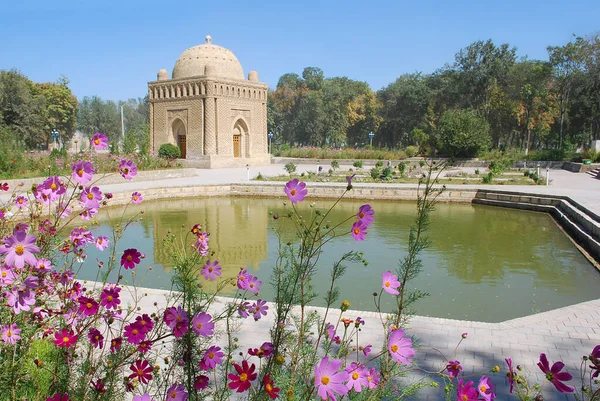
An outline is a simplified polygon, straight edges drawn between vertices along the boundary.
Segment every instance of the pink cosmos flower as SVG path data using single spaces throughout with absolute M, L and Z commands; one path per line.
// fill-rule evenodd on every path
M 351 230 L 351 233 L 353 237 L 357 242 L 365 240 L 365 236 L 367 233 L 366 228 L 367 228 L 360 220 L 353 223 Z
M 78 312 L 84 316 L 90 316 L 94 315 L 98 312 L 99 306 L 98 302 L 91 298 L 82 296 L 77 299 L 79 306 Z
M 510 358 L 505 358 L 505 362 L 507 363 L 509 370 L 507 374 L 508 380 L 509 380 L 510 390 L 511 395 L 514 389 L 514 386 L 516 374 L 513 368 L 512 363 L 512 359 Z
M 415 353 L 414 349 L 412 349 L 412 341 L 408 338 L 404 338 L 404 331 L 401 329 L 397 329 L 392 332 L 389 338 L 388 343 L 388 350 L 393 358 L 396 362 L 410 366 L 411 364 L 408 358 L 414 357 Z
M 53 267 L 49 259 L 42 258 L 37 260 L 35 267 L 39 272 L 46 272 L 52 270 Z
M 17 231 L 12 235 L 4 240 L 4 245 L 0 245 L 0 254 L 5 255 L 5 264 L 19 268 L 23 268 L 26 263 L 31 266 L 35 266 L 37 260 L 33 254 L 36 254 L 40 252 L 39 246 L 35 245 L 36 240 L 36 236 L 28 236 L 26 232 L 22 231 Z
M 185 390 L 185 386 L 174 383 L 167 391 L 167 400 L 170 401 L 186 401 L 188 398 L 188 394 Z
M 150 317 L 148 314 L 144 314 L 141 316 L 137 316 L 135 321 L 145 333 L 149 333 L 153 328 L 154 326 L 154 322 Z
M 477 388 L 480 396 L 486 401 L 491 401 L 496 398 L 496 394 L 492 392 L 494 386 L 490 382 L 490 378 L 486 377 L 487 376 L 482 376 L 480 379 L 479 383 Z
M 143 200 L 142 194 L 141 193 L 136 191 L 137 192 L 132 193 L 132 203 L 135 204 L 140 204 Z
M 5 266 L 0 266 L 0 287 L 7 286 L 13 283 L 17 276 L 15 272 L 11 269 L 4 265 Z
M 217 365 L 221 364 L 223 360 L 224 354 L 221 350 L 221 348 L 217 346 L 212 346 L 208 348 L 199 364 L 200 369 L 205 370 L 210 370 L 214 369 Z
M 217 260 L 213 261 L 207 260 L 205 264 L 201 270 L 201 274 L 203 275 L 206 280 L 213 281 L 218 277 L 220 277 L 222 273 L 221 274 L 222 267 L 219 265 Z
M 78 336 L 74 334 L 72 330 L 63 329 L 60 331 L 55 332 L 55 337 L 54 344 L 59 347 L 63 347 L 67 348 L 73 346 L 77 342 Z
M 51 176 L 44 181 L 41 185 L 37 186 L 37 189 L 41 190 L 46 188 L 49 192 L 48 194 L 54 199 L 66 193 L 66 187 L 62 179 L 58 176 Z
M 563 381 L 568 381 L 572 379 L 572 375 L 567 372 L 560 372 L 564 367 L 564 363 L 560 361 L 555 362 L 550 369 L 548 360 L 545 354 L 543 352 L 540 356 L 540 361 L 537 365 L 546 375 L 547 380 L 551 382 L 557 390 L 561 393 L 569 393 L 574 392 L 574 388 L 563 383 Z
M 368 345 L 364 347 L 359 347 L 359 350 L 361 350 L 366 358 L 367 357 L 368 357 L 371 352 L 372 346 L 370 343 L 369 345 Z
M 20 340 L 21 339 L 20 335 L 21 331 L 16 324 L 12 323 L 14 324 L 9 325 L 5 325 L 2 330 L 2 338 L 1 340 L 6 343 L 12 344 L 14 345 L 16 341 Z
M 20 314 L 21 311 L 29 311 L 34 304 L 35 306 L 35 293 L 31 291 L 27 288 L 24 285 L 19 288 L 14 287 L 12 291 L 7 293 L 6 294 L 7 305 L 13 308 L 14 314 Z
M 119 171 L 122 177 L 128 180 L 131 180 L 137 173 L 137 168 L 135 164 L 131 161 L 129 160 L 122 159 L 119 167 Z
M 0 184 L 0 190 L 4 191 L 8 191 L 9 190 L 9 186 L 8 183 L 4 183 Z
M 457 378 L 462 370 L 463 369 L 459 361 L 449 361 L 449 362 L 446 366 L 449 376 L 454 377 L 452 378 Z
M 189 321 L 190 320 L 186 319 L 184 320 L 176 323 L 172 330 L 173 330 L 173 334 L 176 338 L 180 338 L 181 337 L 186 333 L 188 332 Z
M 146 336 L 146 333 L 138 323 L 132 323 L 124 327 L 124 336 L 130 344 L 138 344 L 144 340 Z
M 358 212 L 357 215 L 359 221 L 363 223 L 366 229 L 367 228 L 371 225 L 374 219 L 374 211 L 369 204 L 365 204 L 360 207 Z
M 338 359 L 332 359 L 330 362 L 328 357 L 325 357 L 314 367 L 315 379 L 314 385 L 320 398 L 324 400 L 333 399 L 331 400 L 336 400 L 336 394 L 345 395 L 348 393 L 349 389 L 344 383 L 350 379 L 349 373 L 345 371 L 339 371 L 342 364 L 342 361 Z
M 152 373 L 154 369 L 147 360 L 136 360 L 129 368 L 134 372 L 128 376 L 131 379 L 137 378 L 140 382 L 144 384 L 148 384 L 153 377 L 151 373 Z
M 99 304 L 107 309 L 117 309 L 120 303 L 119 293 L 121 289 L 118 287 L 114 287 L 106 286 L 100 295 L 101 300 Z
M 113 338 L 111 341 L 110 347 L 110 351 L 113 353 L 117 351 L 121 348 L 122 342 L 122 338 L 120 337 L 116 337 L 118 338 Z
M 246 269 L 242 269 L 238 274 L 237 279 L 237 286 L 239 289 L 246 290 L 248 289 L 248 284 L 250 280 L 251 280 L 253 276 L 248 273 Z
M 146 393 L 142 395 L 137 395 L 133 397 L 132 401 L 157 401 L 153 399 L 152 399 L 150 395 L 147 393 Z
M 255 373 L 255 364 L 249 365 L 247 361 L 243 360 L 241 366 L 233 362 L 233 366 L 238 374 L 229 373 L 228 377 L 231 381 L 228 385 L 230 389 L 234 390 L 239 393 L 243 392 L 247 390 L 251 387 L 251 382 L 257 378 L 257 373 Z
M 93 209 L 91 208 L 98 209 L 100 206 L 100 202 L 102 199 L 102 193 L 98 186 L 92 187 L 87 187 L 81 192 L 80 196 L 80 200 L 84 208 L 89 209 Z
M 126 269 L 134 269 L 136 265 L 141 262 L 140 256 L 141 258 L 141 253 L 137 249 L 131 248 L 125 250 L 121 258 L 121 265 Z
M 193 385 L 194 389 L 198 391 L 202 390 L 208 387 L 209 383 L 209 379 L 207 376 L 203 375 L 199 375 L 195 380 Z
M 387 271 L 382 274 L 382 288 L 390 294 L 395 295 L 399 295 L 399 291 L 395 290 L 401 286 L 401 284 L 398 280 L 397 276 L 393 275 L 391 271 Z
M 262 316 L 266 316 L 267 314 L 268 306 L 266 305 L 266 301 L 264 301 L 260 299 L 258 299 L 255 303 L 250 306 L 251 310 L 253 314 L 253 316 L 255 320 L 259 320 Z
M 246 318 L 250 316 L 249 315 L 248 311 L 250 310 L 251 306 L 249 302 L 247 301 L 241 302 L 238 308 L 238 313 L 242 318 Z
M 262 283 L 263 282 L 258 280 L 258 277 L 252 276 L 250 280 L 248 281 L 247 285 L 247 289 L 251 292 L 255 294 L 255 295 L 259 293 Z
M 108 247 L 110 243 L 110 242 L 107 236 L 100 236 L 96 238 L 95 245 L 98 250 L 102 251 Z
M 68 207 L 68 203 L 64 202 L 60 202 L 57 207 L 55 212 L 57 217 L 61 219 L 65 219 L 68 218 L 72 210 L 72 209 Z
M 15 202 L 14 202 L 18 209 L 25 209 L 28 205 L 28 200 L 26 197 L 22 196 L 18 196 L 15 200 Z
M 85 184 L 89 183 L 92 179 L 93 175 L 95 172 L 93 167 L 91 163 L 86 161 L 79 161 L 73 165 L 72 170 L 72 176 L 73 180 L 79 184 Z
M 346 385 L 349 390 L 352 389 L 357 392 L 361 392 L 363 387 L 368 386 L 368 382 L 367 377 L 368 373 L 364 365 L 359 365 L 355 362 L 351 362 L 353 363 L 345 368 L 349 375 L 348 383 Z
M 102 133 L 96 132 L 92 137 L 90 142 L 92 146 L 93 146 L 95 150 L 102 150 L 107 148 L 108 146 L 108 139 L 104 133 Z
M 198 335 L 202 335 L 204 337 L 208 337 L 212 335 L 214 328 L 214 324 L 215 323 L 211 322 L 212 316 L 204 312 L 200 312 L 202 313 L 195 315 L 192 321 L 192 328 L 194 332 Z
M 254 356 L 256 356 L 260 358 L 264 358 L 263 357 L 267 358 L 272 355 L 272 354 L 274 350 L 273 344 L 269 342 L 264 342 L 261 346 L 260 348 L 248 349 L 248 354 Z
M 152 341 L 148 340 L 144 340 L 138 344 L 137 350 L 141 353 L 144 354 L 152 349 Z
M 170 307 L 166 309 L 164 315 L 164 319 L 163 317 L 165 323 L 169 328 L 174 329 L 177 323 L 184 321 L 189 321 L 187 313 L 181 306 L 175 307 Z
M 355 174 L 353 174 L 353 175 L 345 177 L 347 181 L 347 188 L 346 188 L 348 191 L 352 189 L 353 188 L 352 183 L 353 178 L 357 175 Z
M 380 381 L 380 375 L 378 371 L 374 368 L 371 368 L 368 373 L 367 375 L 368 387 L 369 389 L 373 389 L 377 387 Z
M 71 401 L 69 395 L 70 394 L 64 394 L 56 393 L 54 396 L 50 397 L 47 398 L 46 401 Z
M 479 396 L 477 389 L 472 387 L 475 383 L 473 381 L 469 381 L 465 385 L 463 379 L 459 379 L 457 390 L 457 399 L 463 401 L 477 401 Z
M 325 326 L 325 330 L 328 338 L 332 341 L 335 336 L 335 326 L 333 325 L 329 322 L 327 322 Z
M 306 189 L 306 184 L 303 182 L 301 182 L 296 178 L 286 183 L 284 190 L 290 201 L 294 204 L 303 201 L 306 196 L 308 192 Z
M 90 328 L 88 335 L 88 338 L 93 347 L 102 348 L 103 348 L 104 342 L 104 337 L 97 328 Z

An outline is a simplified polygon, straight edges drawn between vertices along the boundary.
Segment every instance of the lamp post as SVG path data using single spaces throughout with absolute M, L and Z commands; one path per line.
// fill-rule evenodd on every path
M 371 132 L 368 134 L 370 141 L 370 145 L 372 148 L 372 142 L 375 135 L 373 132 Z
M 51 135 L 53 139 L 55 148 L 59 147 L 58 146 L 57 143 L 57 139 L 59 135 L 59 131 L 57 129 L 53 129 L 51 132 Z
M 272 150 L 272 145 L 273 133 L 271 132 L 268 133 L 269 145 L 269 154 L 271 154 Z

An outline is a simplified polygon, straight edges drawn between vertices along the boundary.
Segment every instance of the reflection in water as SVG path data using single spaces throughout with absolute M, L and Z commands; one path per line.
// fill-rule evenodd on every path
M 415 305 L 416 312 L 423 315 L 485 321 L 500 321 L 560 307 L 596 298 L 600 275 L 579 252 L 548 215 L 544 214 L 475 205 L 437 204 L 428 235 L 433 245 L 422 254 L 425 269 L 411 285 L 432 294 Z M 287 214 L 282 200 L 238 198 L 210 198 L 190 200 L 173 200 L 142 204 L 127 211 L 129 215 L 145 210 L 140 220 L 129 228 L 118 251 L 135 246 L 148 256 L 136 271 L 135 284 L 155 288 L 169 288 L 172 263 L 162 242 L 169 229 L 179 235 L 179 240 L 191 245 L 193 238 L 186 235 L 194 224 L 201 223 L 210 233 L 211 259 L 218 259 L 223 268 L 223 277 L 234 277 L 243 265 L 264 282 L 261 297 L 272 300 L 273 293 L 268 284 L 270 273 L 276 261 L 279 241 L 273 230 L 282 227 L 292 229 L 289 219 L 272 220 L 269 213 Z M 410 226 L 414 221 L 415 205 L 411 203 L 376 201 L 371 203 L 376 211 L 375 221 L 368 231 L 367 241 L 357 243 L 348 235 L 331 242 L 319 261 L 319 270 L 312 283 L 316 292 L 322 295 L 314 302 L 319 303 L 327 290 L 331 266 L 341 255 L 350 250 L 363 251 L 369 266 L 349 266 L 346 274 L 339 282 L 342 296 L 349 300 L 355 310 L 373 310 L 372 293 L 381 289 L 381 272 L 395 269 L 404 256 Z M 327 218 L 332 224 L 355 214 L 362 201 L 341 202 Z M 105 256 L 91 248 L 82 278 L 94 279 L 93 260 Z M 306 201 L 299 206 L 304 218 L 310 218 L 317 208 L 324 210 L 334 202 L 322 200 L 312 209 Z M 394 297 L 384 295 L 382 305 L 388 312 L 393 306 Z M 293 232 L 287 232 L 282 241 L 295 243 L 297 239 Z M 98 235 L 109 233 L 107 221 L 94 232 Z M 111 215 L 121 215 L 121 210 L 108 210 Z M 216 284 L 207 282 L 205 288 L 212 289 Z M 343 229 L 349 231 L 350 223 Z

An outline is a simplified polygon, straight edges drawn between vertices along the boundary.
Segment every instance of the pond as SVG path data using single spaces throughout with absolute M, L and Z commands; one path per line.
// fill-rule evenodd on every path
M 413 306 L 418 315 L 490 322 L 497 322 L 558 308 L 597 298 L 600 285 L 600 274 L 577 249 L 548 214 L 468 204 L 449 204 L 439 203 L 432 215 L 429 236 L 432 245 L 421 254 L 424 270 L 411 286 L 431 294 Z M 277 257 L 278 239 L 274 230 L 287 219 L 272 220 L 271 213 L 283 214 L 286 210 L 281 199 L 234 198 L 218 197 L 198 199 L 177 199 L 148 203 L 126 209 L 125 215 L 131 216 L 143 210 L 144 214 L 128 228 L 117 250 L 134 247 L 147 255 L 135 272 L 135 283 L 139 286 L 162 289 L 170 289 L 171 264 L 169 255 L 162 242 L 167 232 L 186 233 L 194 224 L 201 223 L 210 233 L 210 246 L 223 268 L 223 277 L 234 277 L 243 265 L 263 282 L 261 298 L 271 300 L 273 294 L 268 282 Z M 362 251 L 369 265 L 350 265 L 339 283 L 342 298 L 349 301 L 354 310 L 374 310 L 372 293 L 381 290 L 381 273 L 396 268 L 406 252 L 409 229 L 414 219 L 415 203 L 384 201 L 369 201 L 375 210 L 375 221 L 369 229 L 366 242 L 355 242 L 349 235 L 332 241 L 321 258 L 319 271 L 313 281 L 314 288 L 320 295 L 314 302 L 319 305 L 328 288 L 331 265 L 348 250 Z M 78 277 L 84 279 L 97 279 L 96 259 L 105 260 L 106 256 L 92 247 Z M 344 201 L 338 205 L 328 220 L 337 222 L 355 213 L 363 201 Z M 110 222 L 106 218 L 92 231 L 97 235 L 110 235 Z M 391 310 L 394 297 L 384 294 L 381 308 Z M 123 209 L 107 209 L 103 214 L 115 219 L 123 213 Z M 315 207 L 324 211 L 332 204 L 332 200 L 319 200 Z M 302 213 L 312 213 L 307 201 L 301 204 Z M 126 273 L 123 281 L 131 283 L 133 275 Z

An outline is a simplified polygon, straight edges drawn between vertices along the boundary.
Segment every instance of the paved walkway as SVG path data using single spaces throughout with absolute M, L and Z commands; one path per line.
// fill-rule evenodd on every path
M 472 375 L 472 380 L 476 380 L 495 365 L 499 365 L 505 374 L 504 357 L 511 357 L 515 363 L 523 366 L 542 383 L 546 380 L 536 366 L 540 353 L 546 353 L 550 361 L 563 360 L 567 368 L 576 378 L 570 383 L 578 388 L 576 379 L 581 356 L 589 354 L 595 345 L 600 344 L 600 299 L 564 308 L 500 323 L 486 323 L 424 317 L 416 317 L 411 320 L 408 334 L 418 339 L 420 346 L 415 359 L 421 367 L 428 370 L 440 369 L 444 364 L 439 352 L 450 357 L 463 332 L 469 332 L 468 339 L 463 342 L 454 357 L 462 362 L 466 373 Z M 184 177 L 153 180 L 150 174 L 147 181 L 136 180 L 117 184 L 103 185 L 103 191 L 114 192 L 131 192 L 137 190 L 143 193 L 144 189 L 248 182 L 248 176 L 254 177 L 259 173 L 269 176 L 285 173 L 282 165 L 270 165 L 258 167 L 231 169 L 197 170 L 197 175 Z M 456 187 L 474 189 L 483 188 L 509 191 L 569 196 L 596 214 L 600 216 L 600 180 L 584 173 L 573 173 L 562 170 L 550 170 L 551 186 L 461 185 Z M 379 318 L 372 312 L 346 312 L 349 317 L 362 316 L 368 323 L 362 334 L 364 341 L 377 347 L 382 341 L 381 327 L 374 324 Z M 243 325 L 240 338 L 247 338 L 249 342 L 240 345 L 256 347 L 259 336 L 265 339 L 272 321 L 268 319 L 252 325 Z M 498 387 L 499 400 L 508 399 L 508 388 L 504 373 L 494 375 L 493 380 Z M 419 399 L 439 400 L 443 398 L 443 387 L 421 391 Z M 560 395 L 549 385 L 545 385 L 545 400 L 565 400 L 565 396 Z M 317 171 L 318 165 L 299 165 L 299 171 Z M 415 186 L 410 184 L 384 184 L 394 186 Z M 411 375 L 412 380 L 419 375 Z

